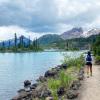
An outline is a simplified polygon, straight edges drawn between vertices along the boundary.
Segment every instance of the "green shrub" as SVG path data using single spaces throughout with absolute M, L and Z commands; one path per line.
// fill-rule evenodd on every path
M 75 67 L 74 66 L 79 69 L 83 66 L 84 66 L 85 62 L 83 55 L 81 55 L 81 56 L 77 58 L 73 58 L 66 56 L 64 56 L 63 64 L 64 63 L 65 65 L 66 63 L 68 67 L 73 67 L 71 66 Z
M 61 83 L 60 81 L 61 85 L 61 86 L 66 87 L 68 87 L 70 84 L 73 78 L 72 78 L 71 74 L 66 74 L 65 71 L 61 71 L 60 74 L 60 78 L 59 76 Z
M 48 85 L 50 89 L 55 90 L 58 88 L 59 88 L 60 84 L 61 84 L 60 81 L 61 80 L 49 79 L 48 81 Z
M 92 48 L 92 49 L 94 53 L 94 55 L 99 55 L 100 57 L 100 35 L 98 35 L 95 42 L 93 43 Z
M 48 86 L 52 93 L 54 100 L 58 100 L 57 90 L 61 85 L 61 81 L 60 80 L 50 79 L 48 81 Z
M 95 59 L 96 61 L 100 61 L 100 56 L 96 56 Z
M 51 90 L 53 98 L 55 99 L 53 100 L 58 100 L 58 97 L 57 92 L 58 88 L 62 87 L 60 86 L 67 88 L 68 88 L 73 79 L 73 77 L 71 76 L 72 75 L 68 73 L 67 75 L 66 73 L 63 69 L 59 74 L 59 78 L 57 79 L 49 79 L 48 82 L 48 88 Z

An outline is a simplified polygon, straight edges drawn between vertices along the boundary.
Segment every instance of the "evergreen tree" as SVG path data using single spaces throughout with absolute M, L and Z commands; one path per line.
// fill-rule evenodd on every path
M 9 50 L 10 48 L 10 39 L 9 41 Z
M 37 37 L 35 41 L 35 47 L 37 51 L 38 47 Z
M 2 45 L 2 49 L 4 52 L 5 48 L 5 42 L 3 40 Z
M 65 49 L 68 50 L 69 46 L 68 40 L 67 42 L 66 40 Z
M 17 34 L 15 32 L 15 48 L 17 51 Z
M 28 43 L 29 49 L 31 44 L 30 42 L 32 42 L 30 40 L 30 35 L 29 37 L 29 45 Z
M 100 57 L 100 34 L 96 39 L 96 40 L 92 47 L 95 55 L 99 55 Z
M 24 36 L 22 34 L 22 40 L 21 38 L 22 42 L 22 49 L 24 46 L 24 39 L 23 41 Z
M 2 44 L 2 48 L 5 48 L 5 44 L 3 40 Z
M 24 47 L 24 43 L 23 36 L 24 35 L 20 36 L 20 43 L 19 47 L 22 48 Z
M 35 50 L 36 45 L 35 40 L 34 38 L 33 43 L 33 50 Z

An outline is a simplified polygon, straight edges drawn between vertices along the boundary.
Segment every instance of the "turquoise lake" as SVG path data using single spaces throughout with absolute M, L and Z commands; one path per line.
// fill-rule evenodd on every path
M 24 80 L 32 80 L 33 84 L 37 78 L 41 75 L 45 75 L 43 74 L 49 69 L 56 66 L 57 65 L 61 64 L 61 60 L 63 59 L 63 52 L 42 52 L 38 53 L 0 53 L 0 100 L 9 100 L 16 95 L 18 90 L 22 88 L 23 88 L 23 84 Z M 70 56 L 78 56 L 84 51 L 79 51 L 81 52 L 67 52 L 65 53 L 69 55 Z

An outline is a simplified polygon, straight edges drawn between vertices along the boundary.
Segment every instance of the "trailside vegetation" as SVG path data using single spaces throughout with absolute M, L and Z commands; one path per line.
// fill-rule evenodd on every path
M 94 52 L 96 63 L 99 64 L 100 64 L 100 35 L 98 35 L 95 41 L 92 46 L 93 54 Z
M 64 56 L 64 58 L 63 63 L 66 64 L 67 64 L 68 68 L 60 71 L 59 76 L 58 77 L 53 79 L 54 78 L 48 79 L 48 86 L 51 91 L 52 95 L 54 99 L 54 100 L 58 100 L 59 98 L 57 94 L 57 92 L 58 88 L 63 87 L 66 91 L 68 89 L 73 81 L 77 80 L 77 73 L 79 73 L 79 71 L 83 66 L 84 68 L 85 63 L 84 58 L 85 57 L 81 56 L 77 58 L 69 58 L 66 56 Z M 63 96 L 61 99 L 63 100 Z

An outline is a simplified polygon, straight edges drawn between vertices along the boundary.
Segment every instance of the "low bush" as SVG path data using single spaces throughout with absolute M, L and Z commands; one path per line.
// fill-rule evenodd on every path
M 61 85 L 61 81 L 60 80 L 50 79 L 48 81 L 48 87 L 51 91 L 52 95 L 54 98 L 54 100 L 58 100 L 57 90 Z
M 72 75 L 67 73 L 66 75 L 65 71 L 61 71 L 60 73 L 60 77 L 59 78 L 61 82 L 60 81 L 61 85 L 61 86 L 66 87 L 68 87 L 73 79 L 73 77 L 71 76 Z
M 73 58 L 67 57 L 65 54 L 64 59 L 62 62 L 65 64 L 67 64 L 68 67 L 73 67 L 71 66 L 78 68 L 79 69 L 85 65 L 85 61 L 83 55 L 80 55 L 82 56 L 75 58 Z
M 100 61 L 100 56 L 97 56 L 94 58 L 98 61 Z
M 95 56 L 95 62 L 96 64 L 100 64 L 100 56 Z

